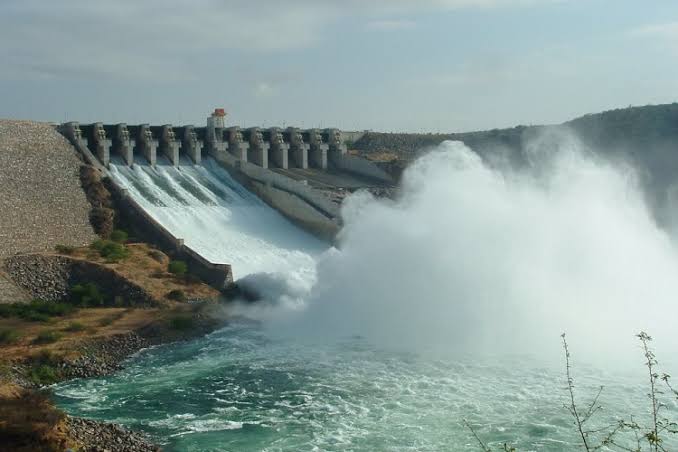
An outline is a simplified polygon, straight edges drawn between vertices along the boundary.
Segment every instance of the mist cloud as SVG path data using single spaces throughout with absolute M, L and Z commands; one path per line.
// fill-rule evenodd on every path
M 414 163 L 405 173 L 402 197 L 395 201 L 378 200 L 363 192 L 350 198 L 345 207 L 340 251 L 328 254 L 318 267 L 318 281 L 311 294 L 305 314 L 295 321 L 293 329 L 322 337 L 364 336 L 381 345 L 421 349 L 537 353 L 549 349 L 549 355 L 558 357 L 558 333 L 567 331 L 575 347 L 609 357 L 633 354 L 633 335 L 642 328 L 655 333 L 666 346 L 672 339 L 675 297 L 678 292 L 678 255 L 670 236 L 656 225 L 644 203 L 633 171 L 595 160 L 573 137 L 561 133 L 541 137 L 527 147 L 532 169 L 522 172 L 500 171 L 486 167 L 478 156 L 460 142 L 447 142 Z

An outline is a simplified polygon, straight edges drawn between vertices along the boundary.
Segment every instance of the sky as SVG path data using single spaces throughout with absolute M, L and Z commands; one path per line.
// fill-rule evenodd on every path
M 678 100 L 678 0 L 138 0 L 0 0 L 0 117 L 55 121 L 203 124 L 214 107 L 226 108 L 230 125 L 255 126 L 337 127 L 346 130 L 453 132 L 561 122 L 585 114 L 626 106 L 668 103 Z

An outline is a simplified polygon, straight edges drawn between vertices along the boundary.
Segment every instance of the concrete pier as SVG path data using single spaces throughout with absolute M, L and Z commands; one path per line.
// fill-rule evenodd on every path
M 310 129 L 303 133 L 305 141 L 310 145 L 309 158 L 310 167 L 321 169 L 327 169 L 327 157 L 329 145 L 323 142 L 322 135 L 318 129 Z
M 98 159 L 103 166 L 108 167 L 110 162 L 110 149 L 112 145 L 111 139 L 107 138 L 103 123 L 95 123 L 89 126 L 89 141 L 90 149 Z
M 160 151 L 164 154 L 175 167 L 179 165 L 179 153 L 180 143 L 177 139 L 174 131 L 171 125 L 167 124 L 157 128 L 151 128 L 154 133 L 158 138 Z
M 135 140 L 137 153 L 142 154 L 151 166 L 155 166 L 157 159 L 157 149 L 159 144 L 158 140 L 154 138 L 150 126 L 147 124 L 140 124 L 142 125 L 130 127 L 130 131 Z
M 132 166 L 134 161 L 133 151 L 135 142 L 133 138 L 130 137 L 130 134 L 126 124 L 122 123 L 115 126 L 112 136 L 113 150 L 123 157 L 123 159 L 128 166 Z
M 270 147 L 269 143 L 264 141 L 263 135 L 260 129 L 256 127 L 245 130 L 244 137 L 249 144 L 249 156 L 248 161 L 249 161 L 264 168 L 268 168 L 268 152 Z
M 330 166 L 336 170 L 354 171 L 357 167 L 366 168 L 365 164 L 358 165 L 354 158 L 348 163 L 347 148 L 343 141 L 343 133 L 337 129 L 311 129 L 303 131 L 295 127 L 262 129 L 255 127 L 245 129 L 235 126 L 225 128 L 222 115 L 216 113 L 208 118 L 206 127 L 161 125 L 153 126 L 146 124 L 137 125 L 96 123 L 83 125 L 73 122 L 64 123 L 58 128 L 74 145 L 82 147 L 104 166 L 109 166 L 111 151 L 120 155 L 125 163 L 130 166 L 143 155 L 151 166 L 156 166 L 158 151 L 165 155 L 173 166 L 179 166 L 182 155 L 186 155 L 197 165 L 201 164 L 204 150 L 213 157 L 228 152 L 240 161 L 252 163 L 265 169 L 270 167 L 283 170 L 312 168 L 322 171 Z
M 88 149 L 88 140 L 83 134 L 78 122 L 68 122 L 63 125 L 61 130 L 64 135 L 68 139 L 76 146 L 81 146 Z
M 229 144 L 224 139 L 224 127 L 215 127 L 213 123 L 211 125 L 209 122 L 207 128 L 198 128 L 198 138 L 204 140 L 205 148 L 209 155 L 215 155 L 221 152 L 226 152 Z
M 264 139 L 270 143 L 269 158 L 269 166 L 285 169 L 289 168 L 289 144 L 285 143 L 282 131 L 278 127 L 273 127 L 264 133 Z
M 240 128 L 236 126 L 228 128 L 226 132 L 228 139 L 228 149 L 230 153 L 240 160 L 246 162 L 248 161 L 248 155 L 249 143 L 243 141 L 243 135 Z
M 188 125 L 180 128 L 179 127 L 181 139 L 181 152 L 189 156 L 195 164 L 201 164 L 201 159 L 203 143 L 198 138 L 193 125 Z
M 289 166 L 304 169 L 308 169 L 308 155 L 310 146 L 306 143 L 304 141 L 301 131 L 298 129 L 290 126 L 283 135 L 289 146 L 290 158 Z
M 328 145 L 329 149 L 329 160 L 331 164 L 337 161 L 347 154 L 347 148 L 342 139 L 341 132 L 337 129 L 326 129 L 323 134 L 324 139 Z

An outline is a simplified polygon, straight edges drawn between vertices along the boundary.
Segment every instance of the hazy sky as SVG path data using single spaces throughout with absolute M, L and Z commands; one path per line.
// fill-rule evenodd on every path
M 458 131 L 528 124 L 560 122 L 582 114 L 623 106 L 678 101 L 678 0 L 163 0 L 0 0 L 0 116 L 57 121 L 63 120 L 202 124 L 213 107 L 226 107 L 230 122 L 241 125 L 335 126 L 346 129 Z

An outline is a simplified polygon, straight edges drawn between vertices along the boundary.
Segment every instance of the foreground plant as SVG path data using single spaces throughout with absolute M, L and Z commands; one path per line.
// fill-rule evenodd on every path
M 594 428 L 589 427 L 589 423 L 602 408 L 599 402 L 600 396 L 604 388 L 601 386 L 595 396 L 585 409 L 581 409 L 576 400 L 575 385 L 571 370 L 570 353 L 565 333 L 561 337 L 565 356 L 566 372 L 566 389 L 568 393 L 569 403 L 563 405 L 571 415 L 577 434 L 581 441 L 580 446 L 583 450 L 589 451 L 606 450 L 617 450 L 631 452 L 642 452 L 646 450 L 653 452 L 669 452 L 664 446 L 666 435 L 678 434 L 678 424 L 667 417 L 662 417 L 662 413 L 668 406 L 659 399 L 664 393 L 661 388 L 662 383 L 668 390 L 670 394 L 678 400 L 678 392 L 672 386 L 670 382 L 670 375 L 657 372 L 658 362 L 650 344 L 652 337 L 642 331 L 635 336 L 640 340 L 649 377 L 649 391 L 647 395 L 651 405 L 651 423 L 647 426 L 640 424 L 631 415 L 630 420 L 620 419 L 615 424 Z M 470 424 L 464 419 L 464 424 L 470 431 L 484 452 L 493 452 L 482 440 Z M 633 441 L 622 442 L 620 435 L 624 433 L 633 435 Z M 502 451 L 513 452 L 518 450 L 504 443 Z M 635 445 L 629 447 L 630 442 Z

